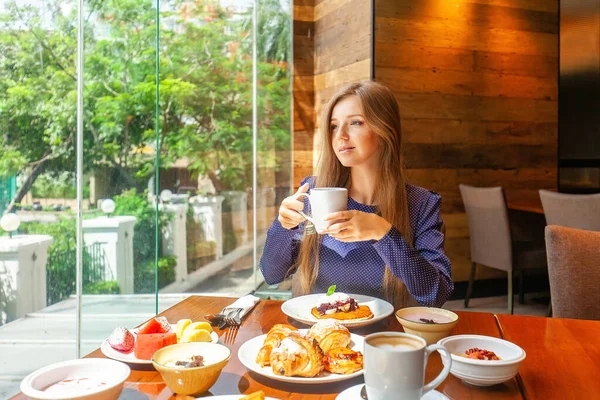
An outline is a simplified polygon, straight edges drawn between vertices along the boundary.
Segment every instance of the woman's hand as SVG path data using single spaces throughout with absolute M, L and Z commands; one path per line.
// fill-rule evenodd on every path
M 343 242 L 350 242 L 372 240 L 379 240 L 388 233 L 392 226 L 390 223 L 383 218 L 375 214 L 362 212 L 357 210 L 348 210 L 329 214 L 323 219 L 331 222 L 327 229 L 323 232 Z
M 306 183 L 301 186 L 295 194 L 284 199 L 279 209 L 278 220 L 285 229 L 292 229 L 296 227 L 306 219 L 297 212 L 304 210 L 304 203 L 297 198 L 299 194 L 307 192 L 310 184 Z

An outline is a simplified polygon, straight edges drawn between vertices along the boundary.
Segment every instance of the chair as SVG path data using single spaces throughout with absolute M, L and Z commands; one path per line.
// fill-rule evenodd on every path
M 459 185 L 469 224 L 472 267 L 465 302 L 465 308 L 467 309 L 472 292 L 477 266 L 479 264 L 508 272 L 508 313 L 513 314 L 513 271 L 520 271 L 520 287 L 521 299 L 523 295 L 523 269 L 546 268 L 546 255 L 543 245 L 531 242 L 513 241 L 511 233 L 507 207 L 502 187 L 479 188 L 461 184 Z
M 600 292 L 596 289 L 600 278 L 600 232 L 596 232 L 552 225 L 545 227 L 545 237 L 546 241 L 553 316 L 563 318 L 590 319 L 600 320 Z
M 567 194 L 544 190 L 539 191 L 547 225 L 555 225 L 593 231 L 600 231 L 600 194 L 585 195 L 583 194 Z M 552 303 L 551 301 L 547 315 L 552 316 Z
M 555 225 L 593 231 L 600 231 L 600 194 L 583 195 L 581 194 L 567 194 L 554 192 L 546 190 L 540 190 L 539 192 L 546 219 L 547 225 Z

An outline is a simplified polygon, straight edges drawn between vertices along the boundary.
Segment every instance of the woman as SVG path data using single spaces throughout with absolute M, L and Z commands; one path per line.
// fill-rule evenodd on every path
M 330 285 L 337 285 L 337 290 L 348 293 L 364 294 L 386 299 L 397 307 L 406 307 L 411 296 L 423 306 L 442 306 L 453 290 L 450 262 L 444 252 L 444 238 L 440 216 L 441 198 L 438 194 L 406 183 L 403 165 L 399 108 L 395 98 L 389 89 L 375 81 L 350 84 L 332 97 L 324 111 L 320 134 L 321 146 L 316 176 L 305 179 L 297 192 L 282 202 L 278 217 L 269 229 L 260 267 L 267 283 L 274 284 L 283 281 L 288 274 L 295 273 L 294 281 L 301 294 L 326 292 Z M 349 196 L 347 210 L 328 215 L 329 226 L 323 235 L 304 233 L 304 218 L 297 212 L 303 210 L 305 205 L 297 196 L 313 187 L 347 187 Z

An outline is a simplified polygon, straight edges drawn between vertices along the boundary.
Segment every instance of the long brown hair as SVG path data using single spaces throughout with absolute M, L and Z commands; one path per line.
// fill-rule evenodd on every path
M 335 94 L 324 109 L 320 126 L 320 156 L 317 163 L 315 187 L 348 187 L 350 183 L 350 168 L 343 166 L 337 158 L 333 150 L 330 123 L 334 107 L 343 99 L 350 96 L 357 96 L 362 105 L 367 126 L 379 137 L 379 160 L 376 186 L 377 190 L 373 195 L 379 214 L 398 229 L 402 233 L 409 244 L 414 244 L 408 209 L 402 147 L 400 115 L 398 103 L 390 90 L 377 82 L 367 81 L 349 84 Z M 296 271 L 299 291 L 303 294 L 309 294 L 317 279 L 319 268 L 320 235 L 304 235 L 300 248 Z M 383 281 L 384 295 L 393 304 L 406 305 L 408 298 L 404 283 L 391 272 L 390 268 L 386 264 Z

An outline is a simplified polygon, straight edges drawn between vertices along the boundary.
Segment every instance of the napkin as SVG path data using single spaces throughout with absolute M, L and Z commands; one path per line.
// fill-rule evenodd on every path
M 250 294 L 239 298 L 235 302 L 230 305 L 225 307 L 222 311 L 222 313 L 227 314 L 230 310 L 238 308 L 242 308 L 244 310 L 240 314 L 240 318 L 243 318 L 246 314 L 250 312 L 253 307 L 259 302 L 260 298 Z

